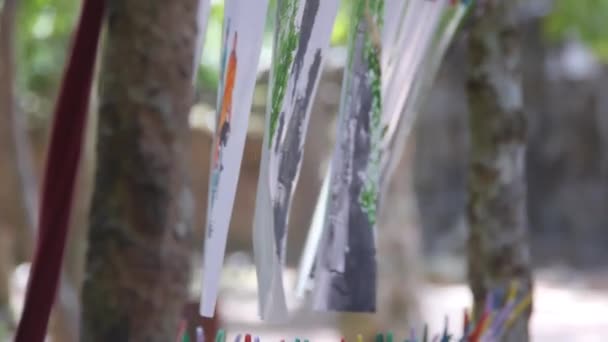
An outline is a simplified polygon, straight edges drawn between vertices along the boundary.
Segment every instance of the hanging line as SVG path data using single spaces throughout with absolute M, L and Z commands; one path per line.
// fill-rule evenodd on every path
M 47 157 L 39 219 L 39 232 L 36 250 L 29 279 L 22 317 L 16 332 L 15 342 L 36 342 L 44 340 L 52 305 L 56 295 L 68 228 L 77 170 L 80 158 L 87 117 L 89 99 L 105 4 L 104 0 L 84 0 L 69 59 L 54 113 L 54 117 Z

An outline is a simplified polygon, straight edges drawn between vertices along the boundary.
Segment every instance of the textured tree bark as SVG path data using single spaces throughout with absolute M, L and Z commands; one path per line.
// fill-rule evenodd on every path
M 81 341 L 170 341 L 175 338 L 184 305 L 187 299 L 190 276 L 190 240 L 194 204 L 190 186 L 188 158 L 190 140 L 188 114 L 193 96 L 192 76 L 196 29 L 197 0 L 108 0 L 108 21 L 100 81 L 97 151 L 97 167 L 91 206 L 85 276 L 82 293 L 83 308 Z
M 469 38 L 470 69 L 467 87 L 470 110 L 471 152 L 469 170 L 469 186 L 468 217 L 470 224 L 470 234 L 468 243 L 469 279 L 473 294 L 475 315 L 479 316 L 483 309 L 488 291 L 497 288 L 507 288 L 513 280 L 518 281 L 527 291 L 532 289 L 531 262 L 527 231 L 525 159 L 526 141 L 526 117 L 523 110 L 520 57 L 520 36 L 515 12 L 516 2 L 508 0 L 485 0 L 478 2 Z M 528 323 L 531 312 L 530 308 L 517 320 L 510 331 L 503 337 L 502 341 L 529 341 Z

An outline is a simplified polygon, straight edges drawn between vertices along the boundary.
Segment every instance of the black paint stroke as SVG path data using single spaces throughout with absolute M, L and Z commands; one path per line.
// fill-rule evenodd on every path
M 320 71 L 321 59 L 321 52 L 319 48 L 315 53 L 315 58 L 310 68 L 306 88 L 305 96 L 296 98 L 292 115 L 287 125 L 287 132 L 284 143 L 275 145 L 275 153 L 280 156 L 278 182 L 278 197 L 273 204 L 274 220 L 274 230 L 276 245 L 276 251 L 280 261 L 284 264 L 289 210 L 293 191 L 301 164 L 303 152 L 303 134 L 306 130 L 306 119 L 307 109 L 312 100 L 314 86 Z M 300 36 L 290 75 L 293 80 L 294 86 L 292 90 L 291 99 L 296 97 L 297 86 L 301 71 L 304 67 L 304 61 L 317 14 L 319 9 L 319 0 L 307 0 L 304 7 L 300 30 Z M 285 126 L 285 113 L 281 112 L 276 137 L 282 137 Z
M 372 96 L 371 80 L 367 72 L 368 68 L 364 54 L 365 33 L 367 26 L 365 21 L 361 20 L 358 26 L 356 39 L 354 43 L 352 65 L 346 78 L 350 80 L 344 84 L 351 88 L 346 90 L 346 96 L 343 103 L 344 109 L 341 114 L 338 135 L 338 144 L 334 153 L 343 157 L 334 159 L 332 166 L 331 196 L 325 226 L 324 234 L 318 257 L 318 273 L 315 307 L 319 309 L 358 312 L 375 312 L 376 307 L 377 269 L 374 230 L 363 207 L 359 202 L 360 195 L 364 188 L 366 171 L 371 150 L 371 141 L 370 128 Z M 347 250 L 337 251 L 332 247 L 339 229 L 347 229 Z M 335 269 L 333 260 L 336 253 L 345 253 L 345 262 L 343 271 Z M 334 216 L 348 209 L 347 222 L 341 222 Z
M 317 49 L 313 62 L 309 70 L 307 86 L 304 96 L 298 97 L 295 102 L 293 114 L 288 124 L 288 133 L 284 141 L 281 145 L 278 180 L 278 199 L 273 205 L 275 229 L 275 236 L 278 256 L 284 258 L 284 253 L 286 241 L 288 218 L 291 198 L 302 160 L 303 152 L 303 146 L 302 142 L 304 137 L 307 109 L 312 99 L 315 82 L 320 70 L 321 60 L 321 50 Z

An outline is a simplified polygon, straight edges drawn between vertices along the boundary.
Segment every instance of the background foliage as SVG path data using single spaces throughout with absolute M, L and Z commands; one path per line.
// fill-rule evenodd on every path
M 18 90 L 20 107 L 36 119 L 45 119 L 57 89 L 71 33 L 78 11 L 79 2 L 71 0 L 29 0 L 20 2 L 18 17 L 17 51 L 18 55 Z M 582 1 L 564 0 L 555 0 L 553 10 L 545 20 L 544 30 L 548 38 L 556 42 L 572 36 L 586 43 L 603 62 L 608 60 L 608 0 L 586 0 Z M 202 91 L 213 91 L 217 83 L 218 70 L 221 42 L 221 29 L 223 13 L 223 0 L 212 0 L 212 10 L 206 37 L 204 51 L 198 76 Z M 335 46 L 345 45 L 347 32 L 350 1 L 342 1 L 331 43 Z M 270 65 L 272 37 L 271 28 L 275 19 L 272 10 L 277 0 L 271 0 L 264 46 L 260 62 L 263 68 Z
M 571 37 L 580 39 L 591 48 L 596 55 L 605 62 L 608 62 L 608 0 L 584 0 L 580 1 L 566 0 L 555 0 L 553 10 L 546 19 L 544 27 L 546 33 L 551 39 L 558 40 Z

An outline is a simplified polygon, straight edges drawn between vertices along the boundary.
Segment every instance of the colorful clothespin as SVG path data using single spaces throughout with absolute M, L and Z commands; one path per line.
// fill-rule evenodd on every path
M 185 320 L 181 320 L 181 321 L 178 328 L 178 333 L 176 339 L 177 342 L 182 342 L 184 335 L 186 331 L 187 326 L 187 322 Z
M 252 338 L 252 337 L 250 334 L 246 334 L 245 337 L 244 341 L 247 342 L 251 342 Z
M 530 291 L 524 298 L 515 308 L 511 314 L 505 325 L 505 329 L 509 329 L 515 321 L 531 304 L 532 299 L 532 295 Z
M 463 336 L 466 338 L 468 336 L 469 330 L 470 319 L 469 314 L 467 309 L 465 307 L 464 311 L 463 328 Z
M 445 316 L 444 321 L 444 330 L 441 338 L 441 342 L 449 342 L 451 338 L 452 335 L 448 333 L 449 320 L 448 316 Z
M 393 333 L 389 331 L 388 333 L 387 331 L 387 336 L 386 338 L 387 342 L 393 342 Z
M 376 333 L 376 337 L 375 341 L 378 342 L 384 342 L 384 337 L 382 333 L 378 333 L 377 335 Z
M 202 327 L 197 327 L 196 330 L 196 342 L 205 342 L 204 331 Z
M 410 330 L 410 341 L 413 342 L 417 342 L 417 338 L 416 331 L 414 327 L 411 327 Z
M 423 330 L 423 333 L 422 342 L 428 342 L 428 324 L 425 323 Z
M 240 342 L 241 340 L 241 334 L 238 334 L 235 338 L 235 342 Z
M 357 337 L 357 342 L 363 342 L 363 338 L 361 334 L 358 334 Z
M 489 313 L 486 311 L 484 311 L 481 317 L 477 323 L 474 330 L 471 334 L 469 340 L 469 342 L 479 342 L 479 339 L 481 335 L 481 330 L 483 325 L 487 319 Z
M 223 329 L 221 329 L 217 331 L 215 342 L 225 342 L 226 338 L 225 333 Z

